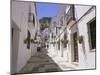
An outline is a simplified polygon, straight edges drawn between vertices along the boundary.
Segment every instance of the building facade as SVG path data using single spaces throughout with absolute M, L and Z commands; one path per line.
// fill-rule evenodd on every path
M 60 56 L 67 62 L 65 63 L 69 63 L 74 65 L 77 66 L 78 69 L 95 69 L 95 64 L 96 60 L 95 62 L 96 48 L 96 10 L 95 6 L 88 6 L 78 5 L 74 5 L 68 4 L 70 5 L 61 5 L 61 7 L 58 12 L 56 17 L 53 17 L 51 24 L 55 29 L 52 30 L 52 33 L 55 34 L 56 38 L 53 38 L 51 36 L 51 40 L 54 40 L 55 39 L 54 44 L 54 51 L 51 50 L 51 51 Z M 55 22 L 55 23 L 52 22 L 56 21 Z M 51 43 L 50 45 L 52 45 Z
M 38 23 L 39 23 L 37 19 L 37 16 L 35 3 L 31 2 L 26 2 L 12 1 L 11 12 L 11 74 L 17 73 L 21 72 L 20 71 L 25 65 L 28 61 L 30 57 L 34 55 L 37 51 L 36 46 L 37 45 L 33 43 L 33 42 L 36 37 L 36 33 L 39 32 L 40 27 Z
M 78 39 L 79 37 L 78 44 L 78 52 L 79 64 L 80 68 L 84 68 L 85 70 L 85 68 L 92 69 L 90 68 L 94 69 L 96 68 L 96 64 L 95 66 L 96 62 L 96 56 L 95 58 L 96 54 L 96 7 L 94 6 L 80 6 L 76 5 L 75 8 L 75 12 L 76 12 L 75 16 L 76 18 L 78 30 Z M 78 14 L 80 15 L 77 15 Z

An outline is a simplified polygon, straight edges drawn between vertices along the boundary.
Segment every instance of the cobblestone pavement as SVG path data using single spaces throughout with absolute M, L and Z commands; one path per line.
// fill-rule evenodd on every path
M 35 73 L 48 72 L 57 72 L 61 71 L 59 72 L 63 71 L 65 71 L 61 68 L 62 67 L 66 69 L 73 69 L 73 67 L 69 67 L 63 64 L 63 62 L 60 66 L 62 66 L 60 68 L 59 66 L 57 63 L 56 64 L 54 60 L 52 60 L 52 58 L 45 53 L 44 54 L 42 53 L 38 54 L 37 54 L 31 57 L 27 63 L 22 69 L 20 72 L 21 73 Z M 54 56 L 53 55 L 53 57 L 54 57 Z
M 47 55 L 44 55 L 40 56 L 32 56 L 28 62 L 25 66 L 20 72 L 21 73 L 33 73 L 46 72 L 53 72 L 62 71 L 58 65 Z

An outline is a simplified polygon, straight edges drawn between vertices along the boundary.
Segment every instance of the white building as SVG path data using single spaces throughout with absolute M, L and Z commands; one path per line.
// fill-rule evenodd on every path
M 71 5 L 62 5 L 58 12 L 56 17 L 54 21 L 56 20 L 57 24 L 56 22 L 57 25 L 54 25 L 54 27 L 58 27 L 59 25 L 59 30 L 57 30 L 56 39 L 55 41 L 56 43 L 54 47 L 54 51 L 52 51 L 57 53 L 54 53 L 62 57 L 66 62 L 67 63 L 73 64 L 76 65 L 77 68 L 82 69 L 95 69 L 95 58 L 96 42 L 96 17 L 95 6 L 91 6 Z M 54 30 L 51 32 L 56 33 L 56 31 Z M 51 24 L 52 26 L 52 21 Z M 51 40 L 53 40 L 52 38 Z
M 79 61 L 78 63 L 81 69 L 82 68 L 94 69 L 96 68 L 95 63 L 96 65 L 96 56 L 95 58 L 96 54 L 95 51 L 96 53 L 96 7 L 94 6 L 81 6 L 77 5 L 75 6 L 75 10 L 76 14 L 75 15 L 77 23 L 78 31 L 78 37 L 80 38 L 81 35 L 83 38 L 83 39 L 82 43 L 79 43 L 78 41 L 78 57 Z
M 40 27 L 38 23 L 36 11 L 36 8 L 35 3 L 31 2 L 12 1 L 11 12 L 11 74 L 18 73 L 19 73 L 19 72 L 25 65 L 31 56 L 35 54 L 37 51 L 35 44 L 34 45 L 31 41 L 32 39 L 34 40 L 36 32 L 38 32 L 40 28 L 38 27 Z
M 53 17 L 51 21 L 51 25 L 50 28 L 51 28 L 51 33 L 50 33 L 50 37 L 52 37 L 50 38 L 50 41 L 53 42 L 50 44 L 50 47 L 54 47 L 54 52 L 56 52 L 55 54 L 58 54 L 59 56 L 62 56 L 61 52 L 62 53 L 62 51 L 60 47 L 62 45 L 58 44 L 59 39 L 61 38 L 59 37 L 60 31 L 61 28 L 64 28 L 65 24 L 64 24 L 65 22 L 64 22 L 65 10 L 66 10 L 66 5 L 61 5 L 59 10 L 56 16 Z M 51 38 L 53 38 L 51 39 Z M 59 38 L 58 37 L 59 37 Z M 58 38 L 58 39 L 57 38 Z M 53 51 L 52 51 L 53 52 Z

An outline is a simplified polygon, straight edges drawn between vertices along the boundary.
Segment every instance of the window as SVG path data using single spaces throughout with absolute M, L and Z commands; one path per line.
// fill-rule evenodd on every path
M 53 32 L 52 34 L 52 40 L 53 38 Z
M 60 28 L 62 27 L 56 27 L 56 35 L 60 34 Z
M 96 49 L 96 18 L 92 19 L 89 23 L 88 21 L 88 32 L 89 40 L 90 48 L 91 50 Z
M 29 13 L 28 22 L 31 22 L 31 13 Z
M 64 34 L 64 48 L 68 47 L 67 46 L 67 36 L 65 32 Z
M 53 24 L 55 27 L 57 23 L 54 21 Z
M 71 8 L 72 12 L 72 19 L 75 20 L 75 9 L 73 4 L 72 6 L 72 10 Z
M 56 36 L 58 34 L 57 27 L 56 28 Z
M 68 8 L 67 12 L 65 16 L 66 24 L 68 25 L 69 24 L 71 20 L 75 20 L 75 12 L 74 5 L 71 5 L 69 9 Z
M 58 50 L 60 50 L 60 40 L 59 38 L 58 45 Z
M 11 34 L 12 40 L 13 40 L 14 28 L 11 28 Z
M 31 9 L 32 9 L 30 4 L 29 9 L 28 20 L 28 22 L 33 23 L 34 26 L 35 24 L 35 18 L 34 14 Z
M 63 15 L 60 20 L 60 24 L 62 27 L 63 23 Z
M 35 26 L 35 18 L 33 14 L 33 23 Z
M 35 26 L 35 17 L 33 13 L 29 13 L 29 14 L 28 22 L 32 22 Z
M 30 43 L 31 35 L 29 31 L 28 30 L 27 37 L 27 48 L 30 49 Z

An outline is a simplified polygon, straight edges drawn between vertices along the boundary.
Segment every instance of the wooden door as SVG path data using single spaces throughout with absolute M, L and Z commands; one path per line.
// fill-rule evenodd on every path
M 73 54 L 74 60 L 74 62 L 78 62 L 78 50 L 77 37 L 77 32 L 76 32 L 74 33 L 73 34 L 73 49 L 74 49 L 73 53 L 74 55 Z

